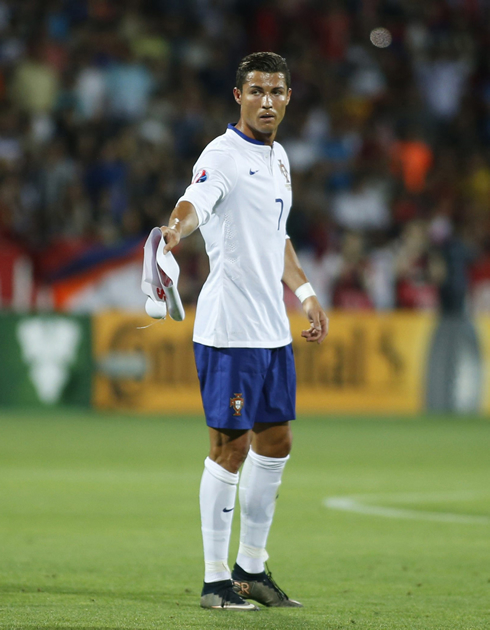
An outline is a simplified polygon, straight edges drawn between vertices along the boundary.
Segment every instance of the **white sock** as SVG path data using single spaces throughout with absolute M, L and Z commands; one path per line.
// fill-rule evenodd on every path
M 237 559 L 237 564 L 248 573 L 260 573 L 264 571 L 264 564 L 268 557 L 266 550 L 266 544 L 273 518 L 277 493 L 280 485 L 283 471 L 289 456 L 282 458 L 271 458 L 259 455 L 250 449 L 242 470 L 239 492 L 241 511 L 241 521 L 240 544 Z
M 205 466 L 200 487 L 200 504 L 205 567 L 204 582 L 212 582 L 230 579 L 231 573 L 228 564 L 228 552 L 239 474 L 229 472 L 208 457 L 204 462 Z

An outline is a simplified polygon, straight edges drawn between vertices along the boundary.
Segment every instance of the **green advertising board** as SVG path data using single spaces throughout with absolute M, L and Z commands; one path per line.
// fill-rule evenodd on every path
M 91 334 L 91 322 L 89 317 L 79 316 L 33 314 L 19 315 L 7 313 L 0 313 L 0 405 L 41 406 L 63 405 L 67 404 L 89 406 L 91 401 L 92 363 Z

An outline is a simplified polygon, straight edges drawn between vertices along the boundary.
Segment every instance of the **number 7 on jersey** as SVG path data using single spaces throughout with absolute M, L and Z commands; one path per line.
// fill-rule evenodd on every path
M 275 202 L 280 204 L 280 212 L 278 222 L 278 231 L 280 228 L 280 221 L 282 217 L 284 205 L 284 203 L 282 199 L 276 199 Z

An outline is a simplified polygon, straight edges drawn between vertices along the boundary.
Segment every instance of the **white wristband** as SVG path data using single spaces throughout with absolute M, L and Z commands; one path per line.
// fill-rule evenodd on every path
M 309 282 L 307 282 L 300 286 L 295 292 L 295 294 L 301 302 L 302 303 L 308 298 L 312 296 L 316 296 L 316 294 L 313 288 Z

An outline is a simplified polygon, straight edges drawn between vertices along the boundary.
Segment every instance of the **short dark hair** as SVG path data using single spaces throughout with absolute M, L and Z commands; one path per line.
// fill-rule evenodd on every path
M 291 79 L 290 72 L 285 59 L 276 53 L 270 52 L 255 52 L 244 57 L 239 64 L 236 75 L 236 87 L 241 90 L 249 72 L 256 71 L 271 73 L 282 73 L 285 78 L 287 88 L 290 89 Z

